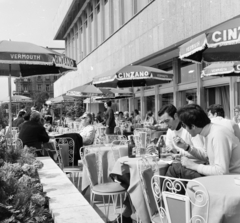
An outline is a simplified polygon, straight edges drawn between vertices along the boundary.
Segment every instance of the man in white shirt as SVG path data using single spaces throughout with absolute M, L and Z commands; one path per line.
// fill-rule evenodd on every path
M 183 125 L 190 134 L 193 137 L 200 134 L 205 138 L 205 147 L 206 151 L 198 150 L 192 146 L 186 143 L 183 139 L 179 138 L 175 139 L 175 143 L 180 147 L 194 156 L 202 160 L 209 161 L 209 165 L 198 164 L 193 162 L 186 157 L 182 157 L 181 161 L 181 165 L 202 175 L 212 175 L 235 174 L 240 174 L 240 143 L 238 139 L 234 134 L 234 133 L 225 127 L 212 123 L 202 108 L 199 105 L 193 104 L 191 105 L 187 105 L 179 109 L 177 113 L 179 118 L 183 124 Z M 180 177 L 176 175 L 175 177 Z
M 174 150 L 182 155 L 190 156 L 190 154 L 186 152 L 184 152 L 181 148 L 177 146 L 173 139 L 178 136 L 185 140 L 187 143 L 197 148 L 202 149 L 204 144 L 203 139 L 202 137 L 198 136 L 194 137 L 194 138 L 183 128 L 181 123 L 177 115 L 177 110 L 175 106 L 171 104 L 170 104 L 163 106 L 158 113 L 158 115 L 161 121 L 161 123 L 165 123 L 167 125 L 168 129 L 166 136 L 166 145 L 168 149 L 174 151 Z
M 234 133 L 236 137 L 240 140 L 240 130 L 238 124 L 231 120 L 224 118 L 225 117 L 225 113 L 223 108 L 222 105 L 218 104 L 216 104 L 209 106 L 209 108 L 207 109 L 208 113 L 208 117 L 210 118 L 212 123 L 218 124 L 223 126 L 227 128 Z
M 175 143 L 174 138 L 179 137 L 183 139 L 190 145 L 200 150 L 203 150 L 204 142 L 203 143 L 203 138 L 200 136 L 192 137 L 182 126 L 182 124 L 178 117 L 177 112 L 177 110 L 175 106 L 171 104 L 170 104 L 163 106 L 158 113 L 158 115 L 161 121 L 161 123 L 165 123 L 167 125 L 168 129 L 166 136 L 166 143 L 167 149 L 177 153 L 182 156 L 186 156 L 194 162 L 199 163 L 204 163 L 187 152 L 183 150 Z M 194 171 L 184 169 L 182 172 L 182 177 L 185 178 L 195 178 L 201 176 Z M 174 167 L 170 166 L 168 171 L 170 176 L 172 171 L 176 172 Z

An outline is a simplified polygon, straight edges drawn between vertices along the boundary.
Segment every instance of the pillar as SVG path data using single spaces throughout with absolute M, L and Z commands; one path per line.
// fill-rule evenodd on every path
M 178 109 L 178 105 L 179 107 L 181 102 L 180 99 L 180 95 L 178 91 L 178 86 L 180 74 L 181 70 L 180 71 L 181 67 L 180 60 L 177 58 L 173 58 L 173 75 L 174 73 L 173 80 L 173 103 Z
M 159 85 L 155 86 L 154 85 L 155 100 L 155 118 L 157 121 L 158 117 L 158 111 L 160 110 L 162 102 L 162 95 L 159 94 Z
M 196 79 L 197 85 L 197 104 L 201 106 L 201 107 L 205 109 L 206 108 L 206 104 L 204 98 L 204 89 L 202 84 L 202 80 L 201 76 L 202 66 L 201 64 L 197 64 L 197 70 L 196 75 L 197 75 Z

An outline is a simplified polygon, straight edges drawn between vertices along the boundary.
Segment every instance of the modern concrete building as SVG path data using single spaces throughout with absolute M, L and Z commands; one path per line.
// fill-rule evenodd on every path
M 177 107 L 186 104 L 186 96 L 192 95 L 195 102 L 205 108 L 211 104 L 217 103 L 222 104 L 228 117 L 233 116 L 234 105 L 240 104 L 239 77 L 211 77 L 201 78 L 200 75 L 203 65 L 188 63 L 179 60 L 179 46 L 197 35 L 205 32 L 215 26 L 240 15 L 240 5 L 238 0 L 122 0 L 63 0 L 54 22 L 55 40 L 65 40 L 66 46 L 66 55 L 76 60 L 78 65 L 78 70 L 63 76 L 54 83 L 54 96 L 58 96 L 77 86 L 91 82 L 93 77 L 109 70 L 131 64 L 143 65 L 156 67 L 174 73 L 174 78 L 171 83 L 158 86 L 142 88 L 135 93 L 135 108 L 140 109 L 143 116 L 150 109 L 157 115 L 158 108 L 167 103 L 174 103 Z M 119 110 L 133 110 L 133 99 L 126 99 L 119 102 Z

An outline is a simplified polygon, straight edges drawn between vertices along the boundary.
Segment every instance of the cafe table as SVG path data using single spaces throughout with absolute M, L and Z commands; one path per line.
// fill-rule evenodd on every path
M 196 181 L 200 182 L 206 189 L 208 193 L 209 197 L 209 201 L 208 220 L 207 222 L 212 223 L 235 223 L 240 222 L 240 185 L 235 184 L 234 178 L 240 177 L 240 175 L 222 175 L 218 176 L 210 176 L 193 179 Z M 194 200 L 195 191 L 197 190 L 197 186 L 195 182 L 190 182 L 187 186 L 187 192 L 189 197 Z M 193 206 L 192 209 L 192 214 L 196 216 L 197 215 L 203 216 L 206 212 L 206 209 Z
M 134 158 L 130 158 L 127 156 L 118 159 L 115 164 L 110 174 L 111 178 L 118 177 L 118 176 L 122 179 L 123 179 L 125 175 L 130 173 L 130 179 L 129 186 L 127 190 L 130 196 L 132 203 L 132 204 L 137 212 L 137 214 L 140 219 L 142 223 L 148 223 L 150 222 L 150 218 L 144 198 L 143 190 L 142 189 L 140 176 L 138 168 L 138 161 L 141 157 Z M 169 165 L 172 161 L 166 161 L 160 160 L 157 162 L 158 168 L 156 168 L 160 171 L 155 172 L 155 174 L 165 175 Z M 156 163 L 152 161 L 153 159 L 154 158 L 149 156 L 148 160 L 151 165 L 155 165 Z
M 101 174 L 101 179 L 99 179 L 99 183 L 101 183 L 100 180 L 104 183 L 109 182 L 113 181 L 112 180 L 109 175 L 115 163 L 115 160 L 119 158 L 121 156 L 126 156 L 127 154 L 127 149 L 128 149 L 127 145 L 115 145 L 112 149 L 112 144 L 99 144 L 97 145 L 87 146 L 89 152 L 87 153 L 96 153 L 98 161 L 102 167 Z M 82 181 L 82 188 L 81 186 L 82 192 L 86 190 L 90 184 L 90 183 L 85 165 L 83 166 Z M 118 151 L 122 150 L 121 151 L 121 152 Z

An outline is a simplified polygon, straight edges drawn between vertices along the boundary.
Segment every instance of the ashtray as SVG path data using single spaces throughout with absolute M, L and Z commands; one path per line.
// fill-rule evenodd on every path
M 240 186 L 240 176 L 238 177 L 234 177 L 234 180 L 235 184 Z

